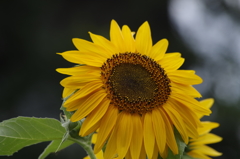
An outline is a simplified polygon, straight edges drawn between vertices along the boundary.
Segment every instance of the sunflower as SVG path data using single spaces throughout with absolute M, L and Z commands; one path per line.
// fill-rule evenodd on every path
M 212 159 L 208 156 L 215 157 L 220 156 L 223 154 L 206 145 L 207 144 L 211 144 L 216 143 L 221 141 L 222 139 L 221 137 L 211 133 L 209 132 L 213 129 L 219 127 L 219 124 L 215 122 L 204 121 L 200 123 L 202 123 L 203 127 L 198 128 L 199 137 L 194 139 L 190 139 L 190 141 L 187 147 L 187 155 L 188 155 L 195 158 L 202 159 Z M 213 103 L 213 99 L 207 99 L 200 102 L 205 106 L 209 108 L 211 107 Z M 199 115 L 199 119 L 200 118 L 203 116 Z
M 178 154 L 178 148 L 174 134 L 174 127 L 178 130 L 184 142 L 188 143 L 189 137 L 194 138 L 198 136 L 197 129 L 201 124 L 196 114 L 208 115 L 212 112 L 200 104 L 195 98 L 202 96 L 192 85 L 200 84 L 203 80 L 192 70 L 177 70 L 183 64 L 184 60 L 179 52 L 169 53 L 165 53 L 168 46 L 168 41 L 163 39 L 152 45 L 151 31 L 148 22 L 144 22 L 139 28 L 135 38 L 134 34 L 126 24 L 120 28 L 116 21 L 112 20 L 110 28 L 110 40 L 98 35 L 89 32 L 92 42 L 87 41 L 82 39 L 74 38 L 73 42 L 77 50 L 63 52 L 59 54 L 67 60 L 78 65 L 71 68 L 59 68 L 57 71 L 71 76 L 62 80 L 60 84 L 64 87 L 63 98 L 69 97 L 64 104 L 67 111 L 74 112 L 70 120 L 73 122 L 86 118 L 83 123 L 79 133 L 80 136 L 85 136 L 99 129 L 98 136 L 94 149 L 95 153 L 99 152 L 107 142 L 106 149 L 104 153 L 104 158 L 109 159 L 117 156 L 121 159 L 125 157 L 135 159 L 144 158 L 146 157 L 156 159 L 159 153 L 165 159 L 169 148 L 174 154 Z

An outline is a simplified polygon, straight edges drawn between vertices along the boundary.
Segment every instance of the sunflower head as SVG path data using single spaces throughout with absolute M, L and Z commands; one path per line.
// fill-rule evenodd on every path
M 159 154 L 165 159 L 169 148 L 175 155 L 179 153 L 173 130 L 176 128 L 185 143 L 188 143 L 189 136 L 194 138 L 198 136 L 197 128 L 201 125 L 197 114 L 202 115 L 208 115 L 212 112 L 203 106 L 193 98 L 201 97 L 200 93 L 191 85 L 200 84 L 203 80 L 192 70 L 178 70 L 184 61 L 180 53 L 166 53 L 168 42 L 165 38 L 153 45 L 152 41 L 150 28 L 148 22 L 143 23 L 137 31 L 135 36 L 126 24 L 121 29 L 116 21 L 112 20 L 110 30 L 110 40 L 96 34 L 90 33 L 92 42 L 75 38 L 73 42 L 77 50 L 60 53 L 65 59 L 78 65 L 71 68 L 61 68 L 56 71 L 71 76 L 62 80 L 60 84 L 64 87 L 63 98 L 69 97 L 63 105 L 67 110 L 74 112 L 71 118 L 73 122 L 86 118 L 78 135 L 85 136 L 99 129 L 98 136 L 94 149 L 97 154 L 107 142 L 106 150 L 104 154 L 105 159 L 111 158 L 115 156 L 137 159 L 146 157 L 155 159 Z

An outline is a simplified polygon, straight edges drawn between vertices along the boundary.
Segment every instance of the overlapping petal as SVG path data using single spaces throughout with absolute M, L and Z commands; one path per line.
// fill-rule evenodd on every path
M 194 85 L 202 83 L 202 80 L 198 75 L 194 74 L 191 72 L 183 70 L 177 70 L 173 72 L 169 72 L 168 75 L 168 76 L 171 80 L 171 81 L 182 84 Z
M 96 92 L 92 95 L 87 98 L 84 102 L 80 103 L 79 103 L 78 107 L 79 107 L 77 111 L 72 115 L 71 120 L 72 121 L 74 122 L 82 119 L 85 117 L 96 108 L 101 101 L 106 97 L 106 95 L 103 91 L 99 91 L 97 92 Z
M 223 138 L 219 136 L 208 132 L 212 131 L 211 130 L 219 126 L 219 124 L 215 122 L 203 121 L 202 123 L 202 127 L 197 128 L 199 136 L 196 138 L 194 138 L 190 139 L 190 143 L 188 145 L 189 152 L 187 152 L 187 155 L 195 158 L 210 159 L 213 157 L 221 156 L 223 154 L 221 153 L 206 145 L 206 144 L 210 144 L 220 142 L 222 139 Z M 200 102 L 204 107 L 209 108 L 213 105 L 213 99 L 210 98 L 208 99 L 203 100 Z M 201 116 L 203 115 L 198 115 L 199 118 L 203 117 Z
M 110 103 L 110 100 L 106 99 L 105 100 L 101 100 L 103 101 L 98 105 L 98 107 L 93 110 L 87 117 L 85 121 L 83 123 L 79 133 L 81 135 L 79 136 L 84 136 L 89 135 L 89 133 L 85 133 L 98 122 L 100 122 L 101 119 L 105 114 L 107 110 Z
M 98 45 L 102 47 L 103 48 L 105 48 L 106 52 L 109 56 L 113 56 L 111 55 L 118 53 L 119 51 L 114 45 L 113 43 L 112 43 L 108 40 L 102 36 L 94 34 L 90 32 L 89 33 L 93 42 Z
M 77 38 L 73 38 L 72 40 L 75 46 L 79 51 L 89 53 L 93 53 L 98 56 L 101 57 L 105 58 L 105 59 L 110 57 L 112 56 L 105 51 L 108 51 L 104 48 L 100 46 L 86 40 Z
M 62 58 L 64 58 L 69 61 L 77 64 L 85 64 L 89 66 L 100 67 L 101 67 L 105 59 L 103 56 L 96 54 L 92 52 L 88 52 L 72 51 L 68 51 L 63 53 L 58 53 L 64 57 Z
M 98 137 L 94 148 L 94 152 L 96 153 L 100 151 L 104 145 L 107 139 L 110 135 L 110 134 L 114 127 L 116 123 L 118 115 L 118 109 L 112 105 L 110 105 L 106 113 L 103 117 L 101 121 L 98 133 Z

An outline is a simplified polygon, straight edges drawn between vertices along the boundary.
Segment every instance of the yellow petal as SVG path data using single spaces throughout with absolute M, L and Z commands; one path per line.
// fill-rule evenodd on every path
M 140 156 L 139 159 L 146 159 L 146 154 L 144 146 L 144 143 L 142 143 Z
M 197 75 L 185 70 L 177 70 L 173 72 L 170 72 L 167 74 L 170 80 L 177 83 L 190 85 L 194 85 L 202 83 L 202 81 L 201 77 L 200 77 Z
M 200 101 L 201 105 L 205 107 L 205 108 L 209 108 L 209 110 L 212 106 L 214 102 L 214 99 L 213 98 L 210 98 Z M 199 119 L 203 117 L 203 115 L 199 114 L 198 113 L 198 117 Z
M 87 127 L 89 128 L 83 133 L 87 134 L 90 134 L 94 132 L 96 132 L 100 125 L 100 121 L 97 121 L 97 122 L 91 125 L 91 127 Z M 82 136 L 80 133 L 79 131 L 79 136 Z M 85 122 L 85 121 L 84 120 L 84 122 Z M 85 135 L 84 134 L 84 136 L 85 136 Z
M 180 57 L 176 57 L 178 58 L 164 58 L 158 62 L 161 66 L 166 72 L 166 73 L 175 71 L 175 70 L 179 69 L 182 65 L 184 63 L 185 59 Z
M 173 100 L 172 100 L 170 101 L 169 102 L 169 103 L 180 115 L 183 120 L 184 124 L 185 122 L 186 129 L 188 133 L 188 136 L 192 138 L 197 138 L 199 134 L 198 133 L 197 128 L 199 124 L 200 126 L 200 122 L 198 125 L 197 123 L 199 120 L 196 115 L 196 114 L 193 113 L 190 109 L 186 109 L 186 107 L 185 107 L 180 104 L 179 104 Z
M 163 106 L 164 109 L 168 115 L 174 125 L 180 134 L 183 140 L 187 145 L 188 141 L 188 136 L 187 131 L 185 125 L 185 124 L 182 119 L 182 118 L 176 110 L 171 107 L 172 106 L 167 103 L 166 102 Z
M 175 155 L 178 154 L 178 148 L 175 138 L 174 131 L 172 125 L 169 120 L 167 116 L 163 110 L 161 109 L 163 108 L 159 108 L 161 115 L 165 123 L 166 132 L 167 132 L 166 134 L 167 136 L 166 140 L 169 147 Z
M 195 150 L 198 151 L 206 155 L 215 157 L 220 156 L 223 154 L 219 152 L 208 146 L 204 145 L 203 145 L 199 147 Z
M 198 127 L 202 127 L 202 121 L 201 123 L 195 112 L 187 106 L 170 97 L 169 100 L 171 100 L 171 102 L 175 105 L 173 106 L 178 108 L 174 108 L 178 111 L 180 108 L 181 110 L 181 112 L 186 112 L 183 114 L 187 114 L 187 117 L 185 117 L 189 119 L 187 120 L 193 121 L 191 122 L 195 125 L 193 126 L 200 128 Z
M 100 121 L 100 120 L 106 112 L 109 106 L 110 101 L 111 100 L 108 99 L 104 100 L 89 114 L 86 119 L 83 123 L 81 127 L 79 135 L 84 136 L 88 135 L 90 134 L 86 134 L 87 130 L 91 128 L 93 125 L 99 121 Z
M 76 89 L 73 89 L 64 87 L 62 95 L 63 98 L 65 98 L 71 95 Z
M 79 64 L 83 64 L 80 56 L 80 52 L 76 50 L 72 51 L 68 51 L 61 53 L 57 53 L 60 55 L 65 59 L 70 62 Z
M 132 159 L 130 150 L 128 150 L 125 157 L 123 158 L 126 159 Z
M 187 106 L 191 109 L 195 111 L 194 112 L 197 114 L 200 113 L 198 114 L 209 115 L 211 112 L 211 110 L 207 109 L 209 108 L 206 108 L 200 104 L 200 102 L 195 99 L 190 97 L 183 94 L 173 93 L 172 91 L 171 98 L 172 98 L 186 106 Z
M 148 159 L 157 159 L 159 154 L 158 151 L 159 151 L 158 148 L 156 141 L 155 144 L 153 151 L 153 157 L 151 158 Z
M 71 62 L 79 64 L 85 64 L 90 66 L 101 67 L 102 65 L 106 60 L 107 59 L 103 57 L 91 52 L 87 52 L 73 51 L 68 51 L 63 53 L 58 53 L 63 56 L 62 57 Z
M 92 136 L 91 142 L 94 144 L 96 143 L 97 137 L 97 133 L 94 133 Z
M 116 126 L 113 130 L 113 134 L 112 132 L 111 135 L 108 141 L 104 154 L 104 159 L 111 159 L 116 156 L 117 150 L 117 146 L 116 142 L 118 137 L 117 134 L 118 130 Z
M 105 49 L 100 46 L 86 40 L 81 39 L 77 38 L 73 38 L 72 40 L 77 49 L 82 52 L 90 52 L 98 55 L 99 56 L 104 57 L 106 59 L 110 57 L 112 57 L 108 54 L 107 54 Z
M 153 124 L 152 119 L 152 113 L 149 112 L 145 114 L 144 119 L 144 126 L 143 124 L 144 130 L 144 144 L 145 148 L 148 158 L 152 158 L 155 144 L 155 137 L 152 122 Z
M 199 135 L 202 135 L 208 133 L 213 129 L 218 127 L 219 125 L 219 123 L 214 122 L 202 121 L 204 122 L 200 122 L 202 123 L 202 127 L 199 127 L 198 130 Z
M 90 82 L 92 82 L 96 81 L 96 82 L 101 80 L 99 76 L 95 74 L 89 74 L 86 76 L 73 76 L 65 78 L 59 83 L 64 87 L 75 89 L 82 88 L 83 86 L 84 85 Z
M 139 28 L 136 35 L 136 44 L 137 52 L 141 54 L 146 55 L 148 56 L 152 47 L 152 39 L 151 34 L 150 27 L 148 23 L 149 22 L 144 22 Z
M 190 145 L 194 145 L 205 144 L 209 144 L 216 143 L 222 141 L 222 137 L 219 136 L 211 133 L 208 133 L 208 134 L 201 136 Z
M 164 56 L 164 54 L 165 54 L 168 47 L 168 41 L 167 39 L 163 39 L 159 41 L 151 48 L 151 50 L 149 54 L 150 57 L 156 61 L 157 61 L 161 60 Z
M 98 151 L 100 152 L 96 154 L 96 158 L 99 159 L 104 159 L 103 156 L 103 151 Z
M 111 55 L 119 53 L 118 49 L 114 46 L 114 44 L 102 36 L 94 34 L 90 32 L 89 33 L 90 35 L 92 40 L 93 40 L 94 43 L 100 46 L 106 50 L 108 51 L 106 52 L 110 55 L 108 56 L 113 56 Z
M 118 114 L 118 110 L 116 106 L 110 105 L 107 111 L 103 117 L 100 124 L 99 128 L 98 137 L 95 145 L 94 150 L 95 153 L 101 150 L 104 145 L 104 144 L 108 138 L 114 126 L 115 126 Z
M 199 159 L 213 159 L 209 157 L 204 154 L 202 154 L 202 153 L 197 151 L 196 149 L 196 151 L 194 150 L 187 153 L 187 154 L 192 157 Z
M 78 110 L 72 115 L 71 120 L 73 122 L 75 122 L 84 118 L 85 117 L 96 108 L 99 104 L 106 96 L 106 95 L 105 91 L 101 90 L 103 91 L 98 91 L 89 97 L 88 99 L 81 103 L 79 103 Z
M 195 98 L 196 97 L 201 98 L 199 97 L 203 97 L 202 96 L 193 86 L 184 84 L 174 83 L 176 82 L 171 82 L 171 91 L 174 92 L 184 94 L 186 94 L 190 96 Z
M 115 20 L 112 20 L 111 22 L 110 33 L 110 37 L 111 41 L 115 46 L 118 50 L 118 53 L 125 53 L 126 50 L 125 47 L 122 33 L 120 28 Z
M 118 157 L 121 159 L 125 156 L 129 148 L 130 144 L 132 140 L 133 128 L 132 118 L 131 114 L 123 112 L 121 112 L 118 117 L 117 126 L 118 126 L 117 139 L 116 141 L 117 145 L 117 149 Z
M 136 53 L 134 52 L 136 52 L 135 45 L 135 41 L 131 32 L 130 28 L 126 25 L 124 25 L 122 29 L 122 33 L 124 38 L 124 42 L 126 50 L 126 52 Z
M 181 57 L 181 53 L 177 52 L 171 52 L 173 53 L 168 53 L 164 54 L 164 57 L 162 58 L 167 59 L 170 58 L 168 59 L 175 58 L 180 58 Z
M 141 151 L 143 135 L 143 131 L 142 124 L 140 117 L 138 114 L 134 114 L 132 115 L 131 116 L 131 117 L 133 125 L 133 133 L 131 142 L 130 146 L 130 150 L 132 158 L 133 159 L 139 159 Z
M 166 130 L 164 121 L 159 110 L 158 109 L 154 109 L 152 112 L 152 116 L 153 128 L 155 135 L 158 148 L 160 152 L 161 155 L 164 151 L 166 144 Z
M 214 102 L 214 99 L 212 98 L 207 98 L 209 99 L 205 99 L 199 102 L 203 105 L 203 106 L 207 108 L 211 108 Z
M 82 159 L 91 159 L 89 158 L 91 157 L 87 156 Z
M 67 68 L 60 68 L 56 69 L 57 72 L 68 75 L 82 75 L 88 73 L 96 73 L 101 71 L 100 68 L 96 67 L 88 66 L 75 66 L 77 67 Z
M 168 154 L 168 150 L 169 150 L 168 146 L 166 146 L 163 153 L 162 152 L 161 157 L 165 159 L 166 157 L 167 159 Z
M 79 90 L 72 95 L 72 96 L 68 98 L 66 102 L 65 101 L 64 105 L 68 105 L 70 103 L 75 100 L 79 100 L 79 99 L 84 97 L 96 91 L 97 90 L 98 90 L 104 85 L 100 82 L 102 81 L 92 81 L 94 82 L 90 82 L 84 86 Z
M 88 99 L 90 97 L 88 96 L 81 98 L 77 100 L 75 100 L 71 102 L 66 104 L 64 102 L 64 105 L 63 105 L 66 109 L 68 111 L 74 111 L 78 109 L 79 107 L 79 103 L 81 103 Z

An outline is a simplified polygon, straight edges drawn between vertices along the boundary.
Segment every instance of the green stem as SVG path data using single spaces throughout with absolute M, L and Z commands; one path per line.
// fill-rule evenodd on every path
M 92 159 L 96 159 L 96 157 L 91 146 L 92 145 L 87 145 L 84 147 L 83 145 L 83 147 L 87 153 L 90 158 Z
M 87 152 L 88 156 L 92 159 L 97 159 L 92 148 L 91 144 L 92 143 L 87 141 L 76 139 L 71 137 L 70 140 L 75 141 L 73 142 L 77 143 Z

